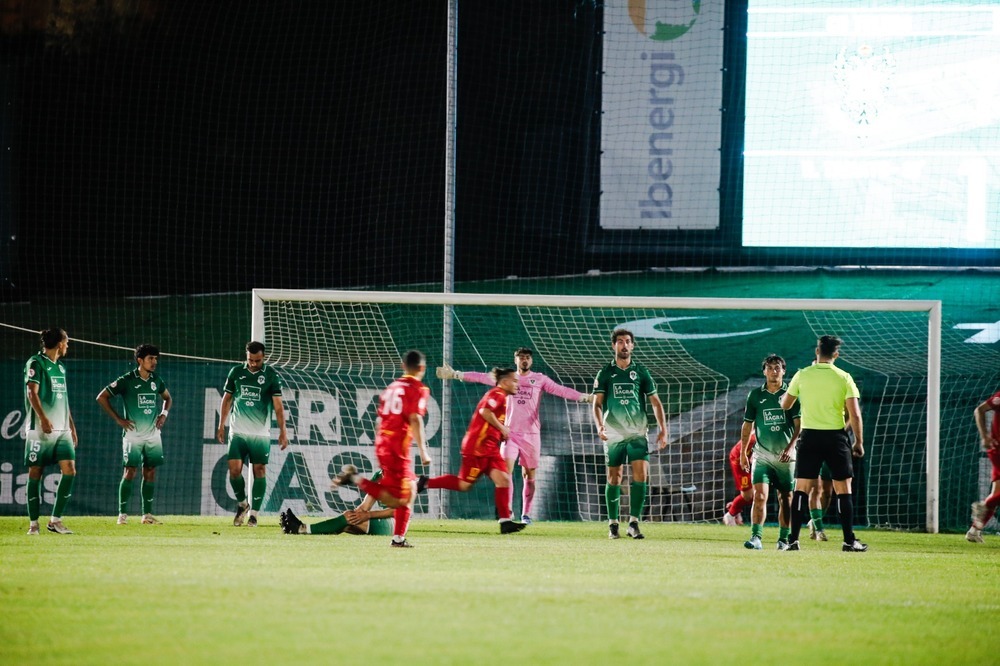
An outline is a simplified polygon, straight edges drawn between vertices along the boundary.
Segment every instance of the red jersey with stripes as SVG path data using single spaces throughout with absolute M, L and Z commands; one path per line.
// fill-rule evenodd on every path
M 499 452 L 501 437 L 501 432 L 487 422 L 480 412 L 483 408 L 493 413 L 500 423 L 505 423 L 507 394 L 502 388 L 496 387 L 487 392 L 479 402 L 475 410 L 462 442 L 461 450 L 462 456 L 484 456 Z
M 413 376 L 404 375 L 390 384 L 381 394 L 378 407 L 379 425 L 375 443 L 376 453 L 381 462 L 385 458 L 397 461 L 397 464 L 409 463 L 412 459 L 411 444 L 413 436 L 410 423 L 410 417 L 415 414 L 421 417 L 426 416 L 429 388 Z

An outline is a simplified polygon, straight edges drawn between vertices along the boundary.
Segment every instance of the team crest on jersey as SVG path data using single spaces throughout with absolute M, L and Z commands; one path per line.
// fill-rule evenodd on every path
M 29 368 L 28 373 L 28 377 L 31 378 L 35 376 L 35 372 L 34 368 Z
M 634 381 L 637 377 L 637 373 L 634 371 L 630 371 L 629 375 L 630 379 Z
M 265 379 L 263 375 L 262 375 L 257 378 L 257 380 L 258 384 L 262 385 L 265 383 Z
M 156 390 L 156 386 L 155 382 L 151 382 L 150 385 L 150 389 L 154 391 Z

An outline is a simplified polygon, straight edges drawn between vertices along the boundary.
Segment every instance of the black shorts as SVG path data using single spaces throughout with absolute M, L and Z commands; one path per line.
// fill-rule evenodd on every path
M 842 481 L 853 477 L 852 451 L 847 433 L 843 430 L 822 430 L 802 429 L 797 447 L 795 477 L 799 479 L 817 479 L 824 461 L 828 467 L 833 480 Z

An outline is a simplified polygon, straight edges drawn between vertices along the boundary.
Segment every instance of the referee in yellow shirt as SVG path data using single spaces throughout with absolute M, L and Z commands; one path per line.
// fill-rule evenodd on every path
M 816 481 L 822 465 L 825 461 L 830 469 L 837 498 L 844 539 L 843 552 L 866 552 L 867 546 L 856 539 L 853 528 L 854 512 L 852 490 L 853 466 L 852 457 L 864 457 L 863 424 L 859 404 L 859 392 L 850 374 L 834 366 L 842 341 L 836 336 L 826 335 L 819 338 L 816 349 L 816 362 L 810 366 L 800 370 L 794 375 L 781 402 L 782 408 L 787 411 L 799 400 L 802 427 L 797 451 L 795 489 L 792 500 L 791 530 L 788 550 L 799 551 L 799 533 L 808 511 L 809 490 Z M 845 428 L 845 407 L 850 417 L 850 424 L 856 437 L 852 448 Z

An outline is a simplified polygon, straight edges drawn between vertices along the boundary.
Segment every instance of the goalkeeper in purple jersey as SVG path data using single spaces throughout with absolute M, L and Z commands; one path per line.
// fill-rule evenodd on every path
M 531 524 L 531 510 L 536 487 L 535 476 L 539 462 L 541 439 L 540 405 L 543 394 L 548 393 L 565 399 L 583 403 L 591 403 L 594 397 L 559 384 L 543 373 L 532 371 L 533 351 L 525 346 L 514 351 L 514 359 L 519 381 L 519 392 L 507 398 L 505 424 L 510 430 L 510 436 L 500 449 L 507 465 L 508 473 L 512 474 L 516 462 L 520 459 L 523 481 L 522 508 L 522 523 Z M 444 380 L 455 379 L 492 386 L 496 383 L 488 372 L 462 372 L 445 365 L 436 369 L 437 378 Z M 511 485 L 509 503 L 512 507 L 513 489 Z

